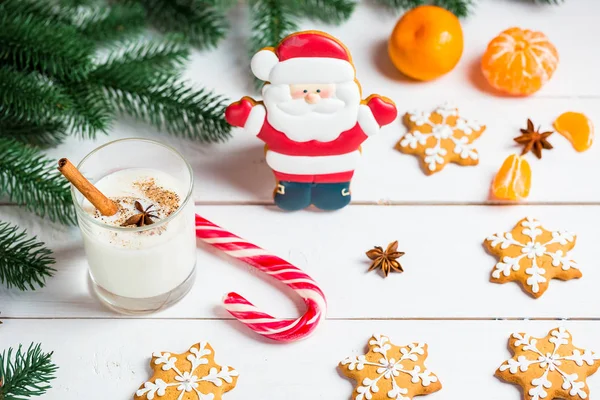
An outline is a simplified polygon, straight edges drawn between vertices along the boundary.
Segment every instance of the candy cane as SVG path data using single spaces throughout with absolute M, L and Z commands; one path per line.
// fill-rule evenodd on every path
M 291 288 L 304 299 L 308 309 L 305 314 L 296 320 L 280 319 L 260 311 L 251 303 L 239 294 L 232 292 L 227 294 L 223 302 L 228 312 L 237 319 L 255 332 L 268 338 L 279 341 L 290 342 L 302 339 L 310 335 L 315 329 L 320 321 L 326 315 L 326 300 L 324 294 L 313 279 L 297 267 L 257 246 L 246 241 L 205 219 L 196 214 L 196 236 L 205 242 L 233 257 L 237 258 L 284 283 Z

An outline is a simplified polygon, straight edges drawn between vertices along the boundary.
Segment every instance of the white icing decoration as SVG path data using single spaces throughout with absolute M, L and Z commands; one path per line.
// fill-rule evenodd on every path
M 192 347 L 188 350 L 192 353 L 185 358 L 190 362 L 190 371 L 180 371 L 175 364 L 177 359 L 169 353 L 154 353 L 155 360 L 154 365 L 162 365 L 161 369 L 165 371 L 174 370 L 177 375 L 175 377 L 175 382 L 167 383 L 160 379 L 156 379 L 155 382 L 146 382 L 143 387 L 136 392 L 136 396 L 141 397 L 145 395 L 147 400 L 153 400 L 156 396 L 160 397 L 164 396 L 168 387 L 175 387 L 180 392 L 179 399 L 183 398 L 185 393 L 195 391 L 199 400 L 214 400 L 214 393 L 203 393 L 198 390 L 199 382 L 207 381 L 218 387 L 222 386 L 223 382 L 231 383 L 234 377 L 238 376 L 238 372 L 228 367 L 221 367 L 220 373 L 216 367 L 210 368 L 208 375 L 202 376 L 195 374 L 196 370 L 199 366 L 208 364 L 208 359 L 204 357 L 212 353 L 207 347 L 207 342 L 201 342 L 199 347 Z
M 360 161 L 361 154 L 359 150 L 344 154 L 327 156 L 293 156 L 280 153 L 270 150 L 266 152 L 266 162 L 274 171 L 291 174 L 306 175 L 318 174 L 337 173 L 349 171 L 353 171 Z
M 353 80 L 335 84 L 335 93 L 327 98 L 323 98 L 315 104 L 308 104 L 304 98 L 293 99 L 290 89 L 290 84 L 268 84 L 263 87 L 263 100 L 267 113 L 266 119 L 272 128 L 282 133 L 293 142 L 305 143 L 314 140 L 321 142 L 331 142 L 339 138 L 341 134 L 355 127 L 358 122 L 359 111 L 361 107 L 361 94 L 358 84 Z
M 576 365 L 581 367 L 585 364 L 589 366 L 593 365 L 595 361 L 600 360 L 599 356 L 588 350 L 584 350 L 583 354 L 578 349 L 573 349 L 572 354 L 560 353 L 564 345 L 568 345 L 570 341 L 570 336 L 563 326 L 550 332 L 549 342 L 554 344 L 554 352 L 544 354 L 537 348 L 537 340 L 526 334 L 516 333 L 512 335 L 515 340 L 514 346 L 518 347 L 523 346 L 523 350 L 531 354 L 529 358 L 525 355 L 518 356 L 516 360 L 510 359 L 501 365 L 499 370 L 503 372 L 508 370 L 511 375 L 527 371 L 531 365 L 538 364 L 543 371 L 541 376 L 533 378 L 531 382 L 533 386 L 528 392 L 532 400 L 546 399 L 548 395 L 547 390 L 552 388 L 552 383 L 548 376 L 552 371 L 561 375 L 563 382 L 561 386 L 564 391 L 568 389 L 571 396 L 578 396 L 582 399 L 586 399 L 587 395 L 583 389 L 587 386 L 584 381 L 579 381 L 578 373 L 566 374 L 561 367 L 565 361 L 573 361 Z
M 563 230 L 552 232 L 552 239 L 546 242 L 541 242 L 537 240 L 538 236 L 542 234 L 541 223 L 531 217 L 527 217 L 522 223 L 522 234 L 530 238 L 526 243 L 522 243 L 514 239 L 511 233 L 497 233 L 486 238 L 492 248 L 499 247 L 504 250 L 512 246 L 521 247 L 521 255 L 514 257 L 504 256 L 495 266 L 492 275 L 495 279 L 499 279 L 503 275 L 506 277 L 510 276 L 511 271 L 518 271 L 521 267 L 520 263 L 523 258 L 528 258 L 532 260 L 532 265 L 524 271 L 529 276 L 526 282 L 532 289 L 534 293 L 539 293 L 539 284 L 548 281 L 544 276 L 546 270 L 538 265 L 538 258 L 545 255 L 551 257 L 552 261 L 550 265 L 553 267 L 559 267 L 564 270 L 577 269 L 577 264 L 573 261 L 567 258 L 565 253 L 560 249 L 554 252 L 547 251 L 548 245 L 556 243 L 564 245 L 575 240 L 575 234 Z
M 376 120 L 370 107 L 364 104 L 360 104 L 358 112 L 358 117 L 357 121 L 360 127 L 367 136 L 371 136 L 379 132 L 380 127 Z
M 430 116 L 431 114 L 427 112 L 421 111 L 412 111 L 410 112 L 409 113 L 409 119 L 410 121 L 415 123 L 415 125 L 420 126 L 424 125 L 429 123 Z
M 265 81 L 269 81 L 269 76 L 272 70 L 279 61 L 278 57 L 273 51 L 269 50 L 261 50 L 256 53 L 252 58 L 251 63 L 251 69 L 254 75 L 259 79 Z
M 441 123 L 433 124 L 430 120 L 431 113 L 419 111 L 410 111 L 407 118 L 417 126 L 429 125 L 432 129 L 432 133 L 424 133 L 417 130 L 412 131 L 405 134 L 400 141 L 400 146 L 416 149 L 417 145 L 426 145 L 428 137 L 436 140 L 431 141 L 431 147 L 425 148 L 425 154 L 424 161 L 430 171 L 436 171 L 440 166 L 444 164 L 444 158 L 447 154 L 447 150 L 441 146 L 442 142 L 452 141 L 454 146 L 451 150 L 454 154 L 458 154 L 463 159 L 467 159 L 478 160 L 478 154 L 474 146 L 465 135 L 460 138 L 455 137 L 457 132 L 462 132 L 466 135 L 471 135 L 473 132 L 481 130 L 482 126 L 474 121 L 458 118 L 455 127 L 451 126 L 446 123 L 447 118 L 451 116 L 457 116 L 458 112 L 456 108 L 446 104 L 436 108 L 433 112 L 439 114 L 443 119 Z
M 252 68 L 253 72 L 260 80 L 267 81 L 273 84 L 279 84 L 283 83 L 287 84 L 304 83 L 308 84 L 321 83 L 338 83 L 352 81 L 354 80 L 355 72 L 353 65 L 345 60 L 334 58 L 306 57 L 297 57 L 271 64 L 272 58 L 267 59 L 260 56 L 257 60 L 256 72 L 254 68 Z M 269 67 L 268 76 L 263 75 Z M 253 60 L 261 53 L 262 51 L 253 56 Z M 261 77 L 255 73 L 260 72 Z
M 435 112 L 442 116 L 444 119 L 449 117 L 452 116 L 456 116 L 458 115 L 458 111 L 456 107 L 455 107 L 451 104 L 447 102 L 446 102 L 440 106 L 439 105 L 435 111 Z
M 421 383 L 422 387 L 427 387 L 433 382 L 437 382 L 438 378 L 430 371 L 426 369 L 422 372 L 420 366 L 415 366 L 410 370 L 405 369 L 401 362 L 408 360 L 415 362 L 425 353 L 424 343 L 410 344 L 406 347 L 400 348 L 401 356 L 399 361 L 392 357 L 388 357 L 388 352 L 392 347 L 388 337 L 374 333 L 368 344 L 373 347 L 373 352 L 378 353 L 382 355 L 378 362 L 373 362 L 367 361 L 365 355 L 347 357 L 340 364 L 347 365 L 349 370 L 362 370 L 365 365 L 375 366 L 378 375 L 375 379 L 365 378 L 357 388 L 357 395 L 353 400 L 367 400 L 372 399 L 373 394 L 379 391 L 377 384 L 381 379 L 391 380 L 392 389 L 386 393 L 388 398 L 398 400 L 412 400 L 405 396 L 408 392 L 408 388 L 399 387 L 395 379 L 402 374 L 410 375 L 412 383 Z
M 253 106 L 248 117 L 244 126 L 244 131 L 251 136 L 255 136 L 259 134 L 264 124 L 266 116 L 266 110 L 263 104 L 258 104 Z

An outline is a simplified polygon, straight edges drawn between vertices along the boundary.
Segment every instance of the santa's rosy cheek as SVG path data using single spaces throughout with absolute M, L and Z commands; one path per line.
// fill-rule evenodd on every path
M 323 89 L 322 88 L 318 94 L 319 94 L 321 98 L 327 98 L 331 97 L 333 93 L 332 92 L 331 90 Z
M 297 99 L 305 97 L 307 93 L 306 93 L 302 90 L 291 91 L 291 95 L 293 99 Z

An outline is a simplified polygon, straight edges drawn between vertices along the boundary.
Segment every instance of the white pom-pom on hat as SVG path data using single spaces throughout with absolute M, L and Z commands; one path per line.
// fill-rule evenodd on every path
M 274 67 L 278 64 L 279 60 L 276 54 L 271 50 L 266 49 L 258 51 L 252 58 L 251 63 L 251 69 L 254 75 L 259 79 L 263 81 L 269 81 L 270 74 Z

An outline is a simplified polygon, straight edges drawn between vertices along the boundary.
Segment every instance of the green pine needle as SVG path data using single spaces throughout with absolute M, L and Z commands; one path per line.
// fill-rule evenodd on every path
M 230 127 L 224 118 L 224 111 L 228 101 L 222 97 L 204 89 L 196 90 L 183 83 L 172 80 L 160 86 L 144 89 L 137 87 L 129 88 L 126 81 L 118 85 L 107 85 L 106 92 L 117 110 L 121 112 L 150 123 L 159 129 L 163 129 L 172 134 L 205 142 L 218 142 L 226 140 L 230 135 Z
M 41 344 L 31 344 L 25 351 L 20 344 L 16 352 L 11 348 L 0 354 L 0 399 L 5 400 L 23 400 L 31 397 L 44 395 L 50 387 L 50 382 L 55 378 L 55 374 L 58 368 L 51 360 L 53 353 L 44 353 L 41 348 Z
M 326 23 L 340 24 L 348 20 L 353 12 L 357 3 L 352 0 L 289 0 L 291 5 L 297 10 L 297 13 L 305 17 L 322 21 Z
M 6 13 L 24 15 L 33 15 L 40 19 L 71 25 L 73 21 L 73 10 L 56 3 L 52 1 L 44 0 L 0 0 L 0 10 Z
M 278 0 L 253 0 L 249 1 L 252 26 L 251 29 L 252 34 L 251 38 L 250 49 L 251 55 L 264 47 L 277 46 L 282 39 L 289 34 L 298 30 L 298 26 L 296 22 L 294 13 L 295 9 L 291 7 L 285 2 Z
M 47 18 L 42 18 L 31 13 L 8 12 L 0 3 L 0 58 L 0 62 L 7 63 L 20 69 L 35 70 L 56 78 L 75 80 L 83 78 L 91 68 L 92 63 L 91 58 L 94 52 L 94 44 L 78 33 L 75 27 Z
M 106 61 L 95 67 L 88 81 L 103 84 L 109 84 L 123 82 L 131 89 L 136 88 L 143 90 L 149 87 L 164 84 L 165 80 L 179 75 L 189 57 L 189 48 L 177 37 L 168 37 L 164 40 L 127 42 L 123 48 L 115 50 L 108 56 Z
M 76 82 L 67 86 L 66 90 L 73 102 L 73 111 L 70 120 L 70 129 L 84 138 L 95 138 L 97 133 L 102 133 L 107 134 L 115 117 L 115 114 L 101 87 L 85 82 Z
M 0 184 L 0 196 L 8 196 L 10 200 L 43 217 L 66 224 L 74 224 L 76 220 L 75 212 L 70 193 L 70 185 L 57 170 L 55 161 L 48 159 L 37 149 L 31 147 L 9 138 L 0 137 Z
M 139 4 L 131 4 L 125 5 L 115 4 L 110 7 L 103 7 L 83 8 L 79 16 L 75 22 L 80 32 L 89 39 L 101 42 L 109 41 L 136 34 L 142 31 L 145 25 L 145 11 Z
M 425 4 L 425 0 L 376 0 L 381 4 L 387 7 L 398 11 L 402 10 L 406 10 Z
M 9 289 L 13 286 L 22 291 L 31 290 L 35 290 L 37 286 L 44 287 L 46 277 L 51 277 L 56 270 L 51 267 L 55 262 L 50 250 L 45 247 L 43 242 L 36 241 L 36 237 L 27 238 L 26 231 L 19 231 L 17 227 L 5 222 L 0 222 L 0 283 L 5 284 Z
M 251 27 L 252 34 L 250 40 L 250 54 L 253 55 L 262 48 L 276 46 L 289 34 L 299 29 L 296 20 L 296 11 L 295 7 L 290 7 L 288 3 L 278 0 L 250 0 L 250 9 L 252 28 Z M 255 85 L 258 90 L 263 84 L 261 80 L 254 79 Z
M 225 13 L 225 10 L 221 7 L 214 7 L 202 0 L 135 0 L 145 8 L 148 18 L 152 25 L 161 32 L 170 33 L 180 33 L 193 45 L 201 49 L 206 48 L 212 48 L 216 47 L 220 40 L 224 38 L 229 26 Z
M 56 120 L 68 117 L 72 104 L 70 98 L 58 87 L 45 77 L 37 73 L 26 73 L 18 71 L 10 67 L 0 66 L 0 121 L 41 121 Z
M 453 13 L 458 17 L 462 18 L 470 14 L 470 10 L 473 4 L 473 0 L 434 0 L 433 4 L 440 7 L 444 8 Z
M 55 146 L 63 142 L 68 135 L 64 123 L 57 121 L 18 121 L 11 120 L 7 121 L 0 121 L 0 137 L 4 137 L 13 138 L 24 143 L 40 147 L 50 147 Z
M 135 43 L 109 56 L 107 61 L 99 66 L 91 73 L 89 81 L 103 88 L 112 106 L 118 111 L 150 123 L 160 129 L 164 129 L 170 133 L 206 142 L 221 141 L 229 137 L 230 128 L 223 118 L 226 100 L 203 89 L 195 90 L 177 81 L 181 67 L 189 54 L 189 49 L 180 41 L 166 40 L 162 42 L 142 43 Z

